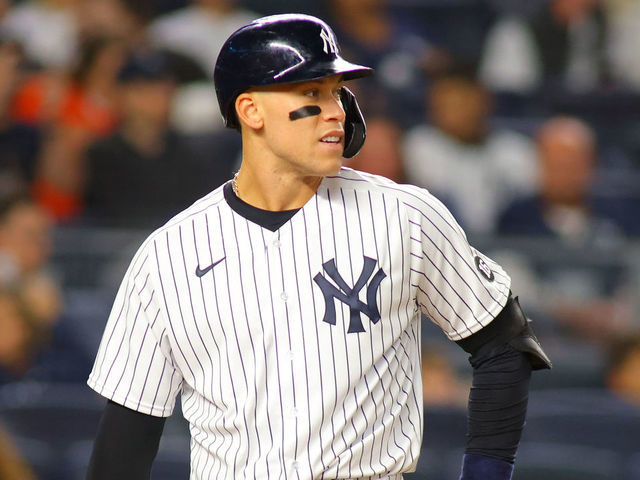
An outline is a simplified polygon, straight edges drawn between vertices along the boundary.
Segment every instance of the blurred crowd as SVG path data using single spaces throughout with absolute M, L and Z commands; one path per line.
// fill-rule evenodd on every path
M 84 240 L 86 232 L 126 231 L 149 232 L 200 197 L 230 179 L 240 160 L 240 135 L 223 128 L 210 76 L 220 47 L 233 30 L 262 15 L 294 10 L 322 16 L 335 28 L 345 58 L 375 68 L 377 74 L 352 85 L 367 121 L 368 135 L 363 151 L 345 165 L 427 188 L 448 206 L 474 243 L 502 263 L 513 276 L 513 288 L 537 325 L 542 341 L 562 372 L 563 363 L 585 351 L 596 378 L 589 381 L 640 407 L 640 54 L 640 3 L 636 0 L 475 0 L 461 1 L 343 0 L 268 2 L 243 0 L 0 0 L 0 385 L 22 379 L 85 382 L 93 355 L 67 319 L 70 265 L 57 261 L 58 232 Z M 469 379 L 460 375 L 437 334 L 426 327 L 424 368 L 425 403 L 464 406 Z M 107 317 L 85 319 L 100 331 Z

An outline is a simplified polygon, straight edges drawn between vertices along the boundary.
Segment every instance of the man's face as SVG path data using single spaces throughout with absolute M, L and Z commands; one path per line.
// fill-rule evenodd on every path
M 342 155 L 344 147 L 344 131 L 345 113 L 340 100 L 341 78 L 337 75 L 319 80 L 257 88 L 252 90 L 262 122 L 262 128 L 257 131 L 265 147 L 265 155 L 271 155 L 276 159 L 275 165 L 285 173 L 292 173 L 302 176 L 323 176 L 337 174 L 342 164 Z
M 562 23 L 568 23 L 574 20 L 578 20 L 588 15 L 589 11 L 593 9 L 596 5 L 595 0 L 553 0 L 550 7 L 554 17 Z
M 122 102 L 121 107 L 124 115 L 128 118 L 137 121 L 162 125 L 167 123 L 170 113 L 175 87 L 170 80 L 139 80 L 130 82 L 122 87 Z
M 430 115 L 435 125 L 449 135 L 461 141 L 468 142 L 476 140 L 484 131 L 485 124 L 489 111 L 489 102 L 486 93 L 481 87 L 466 79 L 454 78 L 445 78 L 436 82 L 430 91 L 429 98 Z
M 549 134 L 539 142 L 538 146 L 541 162 L 541 174 L 542 188 L 546 199 L 554 203 L 567 204 L 578 204 L 583 201 L 591 183 L 594 158 L 593 147 L 576 133 L 567 128 L 563 130 L 559 128 L 554 132 Z
M 16 207 L 8 216 L 0 229 L 0 249 L 10 253 L 14 257 L 22 271 L 27 272 L 39 269 L 47 262 L 51 251 L 51 225 L 48 217 L 35 205 L 24 204 Z

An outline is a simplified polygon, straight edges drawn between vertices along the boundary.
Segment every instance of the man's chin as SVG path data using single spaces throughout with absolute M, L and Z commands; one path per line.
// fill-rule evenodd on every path
M 344 159 L 341 155 L 340 157 L 334 160 L 331 164 L 327 164 L 327 173 L 324 174 L 324 176 L 328 176 L 337 175 L 342 167 L 343 165 Z

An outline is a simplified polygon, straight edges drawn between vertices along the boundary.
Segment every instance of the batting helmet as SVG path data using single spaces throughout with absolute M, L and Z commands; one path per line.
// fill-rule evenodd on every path
M 328 25 L 316 17 L 300 14 L 282 14 L 260 18 L 234 32 L 221 48 L 214 71 L 214 82 L 220 109 L 227 127 L 238 129 L 239 125 L 235 111 L 235 101 L 238 95 L 251 87 L 298 82 L 319 79 L 341 73 L 345 81 L 369 75 L 373 69 L 346 61 L 341 57 L 335 35 Z M 362 127 L 354 129 L 363 131 L 362 144 L 364 140 L 364 121 L 353 98 L 354 113 L 346 110 L 348 123 L 362 121 Z M 349 144 L 352 139 L 346 138 L 345 145 Z M 359 119 L 348 117 L 359 114 Z M 359 150 L 360 144 L 353 155 Z

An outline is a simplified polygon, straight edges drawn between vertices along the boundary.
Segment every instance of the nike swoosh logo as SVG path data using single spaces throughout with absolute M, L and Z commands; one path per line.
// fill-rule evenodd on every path
M 201 278 L 211 270 L 218 264 L 223 261 L 226 257 L 223 257 L 223 258 L 217 261 L 203 269 L 200 268 L 200 265 L 198 265 L 195 272 L 197 277 Z

